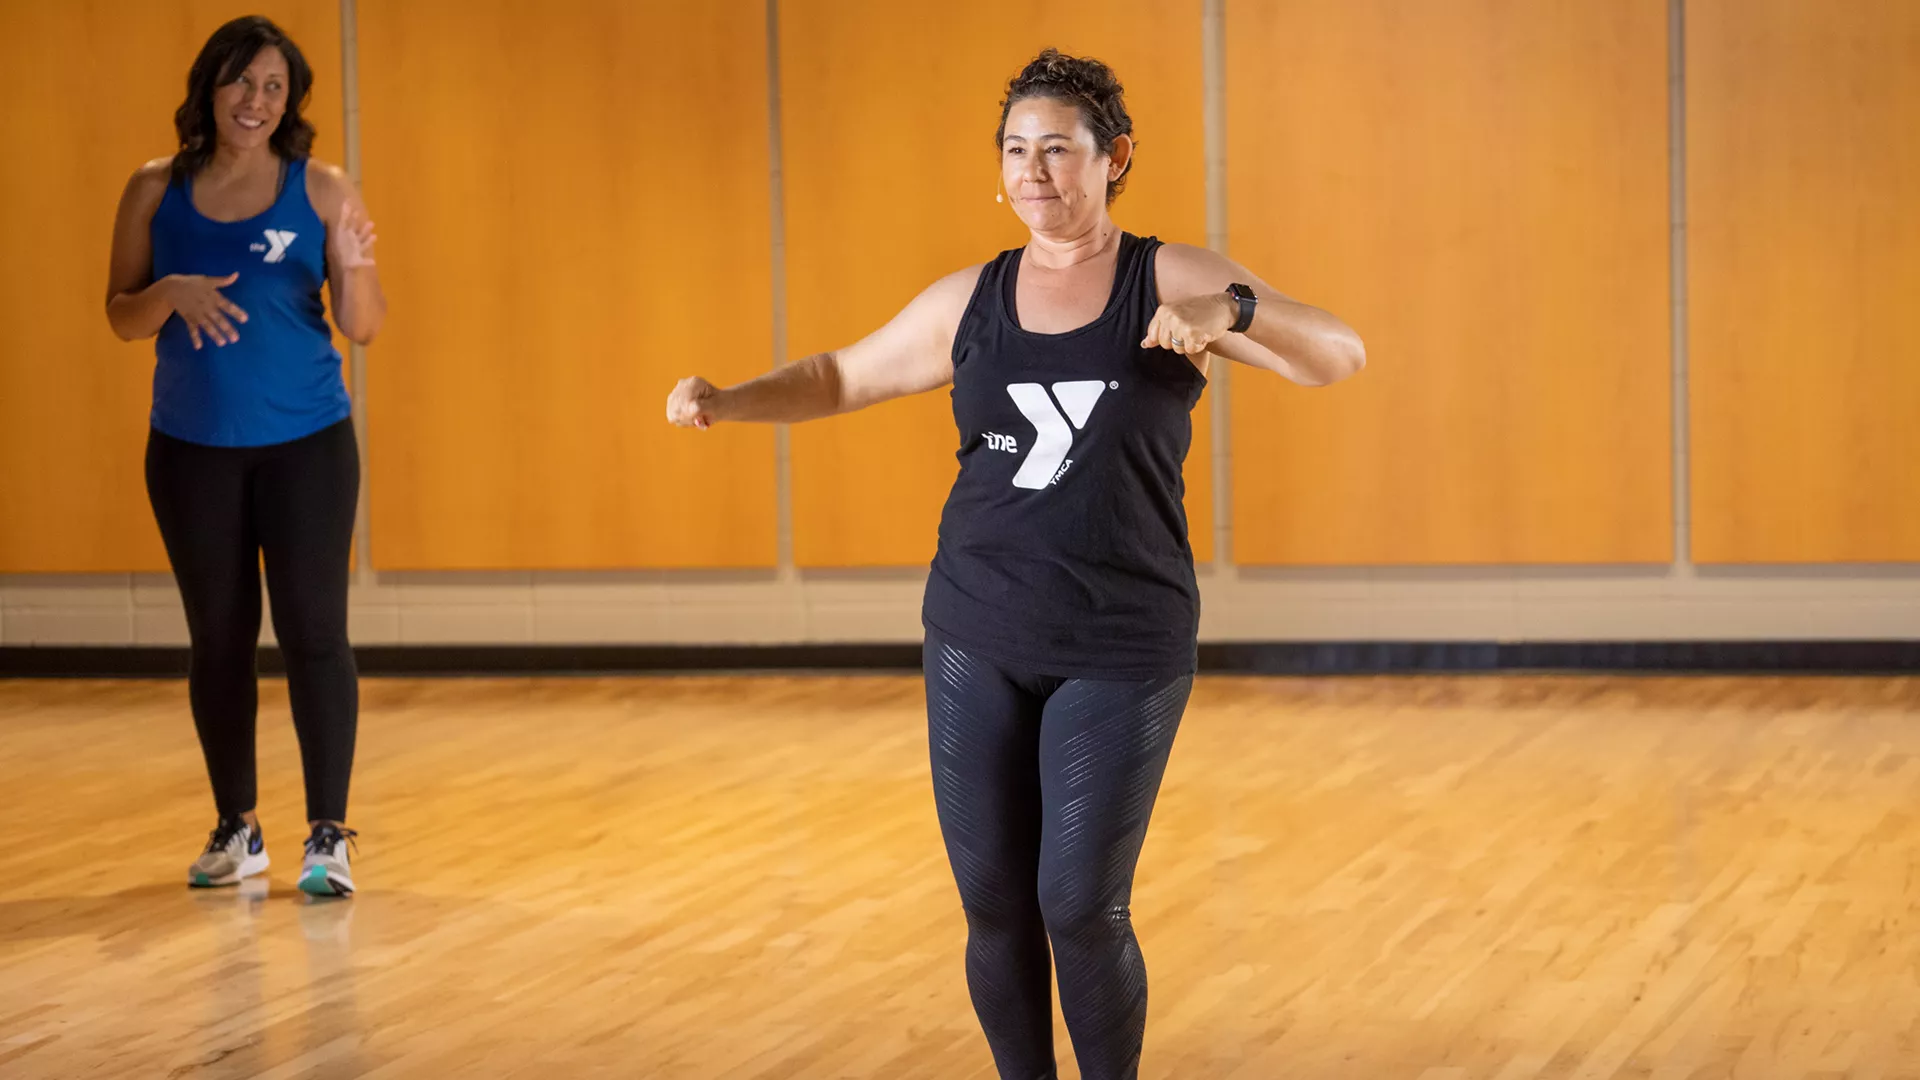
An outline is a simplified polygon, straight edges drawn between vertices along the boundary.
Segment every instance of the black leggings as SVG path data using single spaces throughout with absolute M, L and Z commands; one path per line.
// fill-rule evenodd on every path
M 260 564 L 263 553 L 274 627 L 286 665 L 291 709 L 302 756 L 309 820 L 345 820 L 357 724 L 358 675 L 346 632 L 351 543 L 359 482 L 358 449 L 350 420 L 307 437 L 271 447 L 213 448 L 151 432 L 145 461 L 149 496 L 183 600 L 191 637 L 190 701 L 220 816 L 231 817 L 254 809 L 257 801 L 255 734 L 257 703 L 256 658 L 262 610 Z
M 924 654 L 933 778 L 938 814 L 968 923 L 967 973 L 971 996 L 1001 1077 L 1007 1080 L 1054 1080 L 1049 947 L 1056 963 L 1062 1009 L 1083 1080 L 1134 1080 L 1144 1037 L 1147 996 L 1145 964 L 1128 913 L 1133 875 L 1175 734 L 1193 683 L 1190 675 L 1139 681 L 1069 679 L 1021 673 L 929 635 Z

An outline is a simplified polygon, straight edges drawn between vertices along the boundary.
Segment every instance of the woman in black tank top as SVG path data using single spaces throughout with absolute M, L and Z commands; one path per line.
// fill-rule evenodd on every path
M 666 403 L 670 423 L 704 429 L 719 421 L 801 422 L 951 385 L 961 466 L 944 511 L 924 604 L 930 749 L 939 817 L 969 925 L 966 976 L 1000 1076 L 1028 1080 L 1055 1077 L 1050 977 L 1056 965 L 1062 1009 L 1085 1080 L 1136 1076 L 1146 1013 L 1145 969 L 1128 913 L 1134 867 L 1195 669 L 1199 601 L 1183 505 L 1182 468 L 1210 355 L 1266 369 L 1307 386 L 1352 376 L 1365 364 L 1359 336 L 1329 313 L 1288 299 L 1242 267 L 1211 251 L 1122 233 L 1107 212 L 1133 164 L 1132 128 L 1115 75 L 1101 63 L 1045 51 L 1010 82 L 997 135 L 1004 195 L 1031 233 L 1029 244 L 935 282 L 885 326 L 859 342 L 724 390 L 696 377 L 680 381 Z

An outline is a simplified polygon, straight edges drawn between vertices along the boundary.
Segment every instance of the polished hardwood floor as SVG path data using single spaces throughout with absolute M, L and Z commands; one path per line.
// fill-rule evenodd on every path
M 0 1077 L 360 1077 L 991 1078 L 962 978 L 963 925 L 932 812 L 919 682 L 905 677 L 770 677 L 367 681 L 352 824 L 363 832 L 353 901 L 310 901 L 292 887 L 303 831 L 297 755 L 280 686 L 263 689 L 261 810 L 275 867 L 243 889 L 194 892 L 182 882 L 213 815 L 179 682 L 0 682 Z M 1486 678 L 1201 681 L 1184 724 L 1143 861 L 1133 909 L 1153 975 L 1145 1077 L 1461 1080 L 1920 1077 L 1920 679 Z M 1076 1077 L 1062 1032 L 1062 1076 Z

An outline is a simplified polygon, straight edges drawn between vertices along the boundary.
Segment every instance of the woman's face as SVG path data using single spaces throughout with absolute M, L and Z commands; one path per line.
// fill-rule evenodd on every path
M 1105 212 L 1107 184 L 1123 173 L 1132 148 L 1132 139 L 1122 136 L 1110 147 L 1099 146 L 1075 105 L 1052 98 L 1030 98 L 1014 104 L 1007 118 L 1001 151 L 1002 183 L 1015 212 L 1032 231 L 1044 233 L 1074 232 L 1090 226 Z
M 236 81 L 215 88 L 213 96 L 214 116 L 219 144 L 233 149 L 250 149 L 265 145 L 277 129 L 288 103 L 289 72 L 285 57 L 277 48 L 270 46 L 260 49 Z

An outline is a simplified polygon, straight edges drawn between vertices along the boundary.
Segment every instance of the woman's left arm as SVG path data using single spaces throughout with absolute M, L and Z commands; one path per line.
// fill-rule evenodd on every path
M 1230 259 L 1206 249 L 1180 244 L 1165 244 L 1155 254 L 1160 306 L 1141 345 L 1161 347 L 1193 357 L 1206 350 L 1224 358 L 1275 372 L 1302 386 L 1323 386 L 1351 377 L 1365 366 L 1365 350 L 1360 335 L 1327 311 L 1291 300 Z M 1254 320 L 1244 333 L 1229 332 L 1241 313 L 1238 304 L 1226 291 L 1229 284 L 1248 285 L 1257 297 Z
M 373 258 L 373 246 L 377 238 L 363 203 L 350 178 L 339 167 L 314 160 L 309 167 L 309 193 L 315 209 L 327 226 L 327 275 L 334 321 L 344 336 L 360 345 L 370 344 L 383 323 L 387 307 Z

